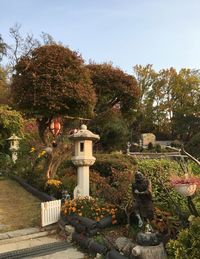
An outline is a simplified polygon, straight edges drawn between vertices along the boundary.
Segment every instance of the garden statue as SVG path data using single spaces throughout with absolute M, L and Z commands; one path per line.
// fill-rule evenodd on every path
M 62 191 L 62 196 L 61 201 L 62 205 L 66 200 L 70 200 L 71 196 L 70 198 L 70 195 L 67 190 L 63 190 L 65 191 Z
M 151 183 L 149 179 L 145 177 L 142 173 L 138 171 L 135 175 L 135 181 L 132 185 L 132 190 L 133 196 L 135 200 L 134 208 L 136 216 L 138 219 L 138 226 L 141 227 L 145 224 L 146 230 L 149 231 L 151 230 L 151 225 L 150 227 L 149 221 L 153 219 L 153 206 L 151 188 Z
M 153 209 L 152 195 L 151 186 L 151 181 L 140 172 L 136 172 L 135 177 L 135 181 L 132 185 L 132 189 L 133 195 L 135 199 L 134 210 L 135 208 L 135 213 L 139 221 L 138 223 L 139 227 L 144 226 L 144 231 L 138 232 L 136 238 L 136 243 L 140 246 L 136 246 L 133 250 L 135 256 L 142 254 L 141 258 L 148 259 L 150 254 L 154 256 L 150 257 L 151 258 L 155 258 L 154 254 L 160 253 L 156 258 L 165 258 L 163 245 L 159 246 L 159 245 L 161 242 L 161 234 L 156 231 L 154 231 L 150 223 L 154 216 Z M 154 246 L 158 246 L 156 250 Z M 154 248 L 147 248 L 153 246 Z

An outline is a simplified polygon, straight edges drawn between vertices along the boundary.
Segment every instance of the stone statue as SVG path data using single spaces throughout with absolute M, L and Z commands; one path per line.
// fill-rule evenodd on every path
M 149 221 L 153 219 L 154 215 L 153 214 L 153 205 L 152 198 L 151 183 L 149 179 L 145 177 L 142 173 L 138 171 L 135 175 L 135 180 L 132 185 L 132 190 L 133 196 L 135 200 L 134 208 L 136 216 L 138 219 L 138 226 L 141 227 L 145 224 L 146 230 L 151 232 L 152 229 L 150 223 L 149 225 Z

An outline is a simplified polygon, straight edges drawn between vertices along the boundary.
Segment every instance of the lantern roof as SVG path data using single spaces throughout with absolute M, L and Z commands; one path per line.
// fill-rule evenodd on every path
M 20 140 L 22 138 L 20 138 L 14 134 L 12 136 L 7 139 L 8 140 Z
M 70 139 L 75 141 L 76 140 L 98 140 L 100 139 L 99 135 L 93 133 L 89 130 L 88 130 L 86 125 L 82 124 L 84 125 L 81 125 L 81 129 L 69 136 L 69 140 Z

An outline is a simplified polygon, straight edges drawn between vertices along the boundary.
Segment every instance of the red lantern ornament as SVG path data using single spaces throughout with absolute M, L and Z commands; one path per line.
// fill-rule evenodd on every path
M 52 121 L 50 125 L 50 130 L 53 135 L 53 136 L 57 136 L 60 132 L 61 129 L 61 125 L 58 119 L 56 119 Z

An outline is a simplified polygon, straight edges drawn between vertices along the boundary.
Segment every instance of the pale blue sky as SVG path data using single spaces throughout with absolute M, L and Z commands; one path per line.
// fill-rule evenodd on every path
M 10 43 L 9 32 L 9 28 L 18 23 L 22 25 L 21 31 L 23 34 L 32 32 L 37 39 L 42 31 L 49 33 L 58 41 L 81 53 L 87 63 L 89 59 L 99 62 L 107 62 L 112 61 L 115 66 L 118 66 L 128 73 L 132 73 L 132 67 L 137 64 L 145 65 L 149 63 L 154 65 L 156 70 L 173 66 L 178 69 L 183 67 L 200 68 L 200 0 L 0 0 L 0 33 L 5 41 Z

